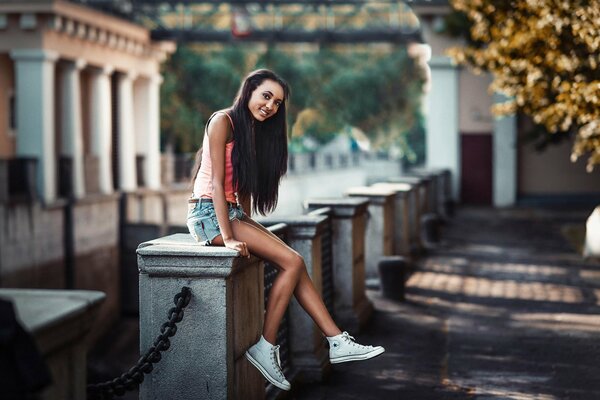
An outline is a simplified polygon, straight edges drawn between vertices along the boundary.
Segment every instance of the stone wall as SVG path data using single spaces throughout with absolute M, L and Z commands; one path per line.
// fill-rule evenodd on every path
M 0 286 L 4 287 L 55 288 L 64 288 L 66 284 L 66 275 L 64 263 L 64 204 L 58 203 L 50 207 L 44 208 L 38 203 L 32 204 L 0 204 Z
M 97 290 L 106 293 L 106 300 L 100 308 L 99 315 L 92 329 L 91 340 L 96 340 L 120 315 L 119 232 L 119 194 L 108 196 L 89 196 L 71 205 L 64 201 L 46 207 L 40 203 L 0 204 L 0 287 L 11 288 L 82 289 Z

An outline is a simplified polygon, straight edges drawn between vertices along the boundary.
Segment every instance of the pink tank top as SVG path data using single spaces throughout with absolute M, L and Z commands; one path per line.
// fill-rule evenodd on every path
M 195 179 L 194 186 L 193 197 L 198 198 L 213 198 L 212 171 L 212 165 L 210 155 L 210 150 L 207 130 L 205 127 L 205 132 L 203 140 L 203 146 L 201 166 Z M 225 145 L 225 179 L 224 186 L 226 201 L 236 203 L 236 192 L 233 187 L 233 168 L 231 158 L 234 143 L 233 141 Z M 211 115 L 206 125 L 207 127 L 211 119 L 218 113 L 223 113 L 228 117 L 233 130 L 234 128 L 233 121 L 227 112 L 219 111 Z

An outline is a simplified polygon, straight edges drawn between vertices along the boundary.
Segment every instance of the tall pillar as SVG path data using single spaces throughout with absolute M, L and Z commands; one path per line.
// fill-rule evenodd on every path
M 516 203 L 517 191 L 517 149 L 516 145 L 517 137 L 517 132 L 516 115 L 511 115 L 494 118 L 493 129 L 493 204 L 497 207 L 503 207 L 512 206 Z M 494 103 L 502 102 L 507 99 L 499 94 L 494 94 Z
M 20 49 L 11 51 L 10 55 L 15 62 L 18 136 L 17 134 L 16 155 L 38 158 L 37 179 L 37 190 L 43 201 L 47 203 L 54 201 L 57 195 L 56 180 L 55 125 L 54 115 L 55 111 L 54 103 L 55 87 L 54 79 L 55 63 L 58 58 L 58 53 L 52 51 L 39 49 Z
M 426 97 L 426 166 L 432 168 L 445 168 L 450 169 L 453 181 L 453 199 L 458 200 L 460 191 L 461 167 L 460 138 L 458 113 L 459 95 L 459 88 L 458 84 L 459 72 L 458 68 L 452 63 L 450 57 L 433 57 L 429 64 L 431 68 L 432 78 L 431 90 Z
M 92 74 L 91 85 L 91 111 L 90 115 L 91 131 L 91 151 L 98 160 L 98 179 L 100 192 L 104 194 L 109 194 L 113 192 L 112 166 L 112 120 L 111 97 L 111 89 L 110 76 L 113 71 L 113 67 L 107 66 L 101 69 L 94 69 Z
M 119 164 L 119 177 L 120 189 L 124 191 L 134 191 L 137 187 L 136 157 L 133 96 L 133 82 L 135 78 L 135 74 L 129 73 L 124 74 L 119 74 L 118 83 L 119 109 L 118 114 L 119 136 L 118 134 Z
M 160 162 L 160 117 L 159 113 L 160 93 L 160 86 L 163 79 L 159 74 L 146 79 L 140 79 L 136 86 L 134 101 L 136 140 L 137 154 L 143 155 L 145 160 L 143 170 L 145 186 L 152 189 L 160 189 L 161 185 Z
M 82 198 L 85 194 L 83 150 L 82 114 L 81 105 L 81 95 L 80 72 L 86 65 L 85 61 L 80 59 L 73 62 L 66 63 L 64 67 L 60 71 L 60 79 L 62 91 L 62 97 L 61 101 L 62 109 L 62 146 L 61 153 L 65 156 L 71 157 L 72 162 L 72 181 L 73 195 L 77 198 Z

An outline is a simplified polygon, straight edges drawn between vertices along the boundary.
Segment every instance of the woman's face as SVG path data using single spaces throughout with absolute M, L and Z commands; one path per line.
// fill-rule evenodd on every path
M 284 91 L 281 85 L 275 81 L 271 80 L 265 80 L 253 91 L 248 103 L 249 110 L 255 119 L 262 122 L 276 114 L 284 99 Z

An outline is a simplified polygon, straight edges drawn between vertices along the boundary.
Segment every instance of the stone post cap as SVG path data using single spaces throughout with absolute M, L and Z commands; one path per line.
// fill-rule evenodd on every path
M 138 256 L 138 269 L 140 273 L 159 276 L 210 277 L 227 277 L 232 273 L 232 269 L 256 262 L 254 255 L 249 258 L 240 257 L 238 252 L 222 246 L 204 246 L 194 240 L 190 234 L 179 233 L 141 243 L 138 247 L 136 252 Z
M 441 173 L 431 172 L 433 171 L 428 171 L 420 170 L 422 171 L 416 170 L 411 170 L 404 173 L 408 176 L 417 176 L 423 179 L 424 180 L 432 180 L 441 175 Z
M 17 314 L 25 329 L 34 334 L 52 327 L 61 325 L 68 321 L 82 316 L 88 311 L 101 303 L 106 297 L 105 292 L 88 290 L 62 290 L 40 289 L 0 289 L 0 297 L 13 302 Z M 81 333 L 90 327 L 83 324 L 79 324 L 72 327 Z
M 379 182 L 372 185 L 374 187 L 379 187 L 391 190 L 403 196 L 406 196 L 410 192 L 416 188 L 416 185 L 408 183 Z
M 319 234 L 325 229 L 328 216 L 322 215 L 302 215 L 299 216 L 267 218 L 258 220 L 261 224 L 266 225 L 284 224 L 288 226 L 287 233 L 288 237 L 295 238 L 313 238 Z
M 418 168 L 414 168 L 410 169 L 409 173 L 412 172 L 420 174 L 423 174 L 436 175 L 449 173 L 451 171 L 447 168 L 437 167 L 429 167 L 425 168 L 419 167 Z
M 423 184 L 430 180 L 430 179 L 426 177 L 416 176 L 408 176 L 404 175 L 402 176 L 390 177 L 386 180 L 391 183 L 406 183 L 410 184 L 417 185 Z
M 359 186 L 355 187 L 351 187 L 344 192 L 346 196 L 361 197 L 367 197 L 372 204 L 383 204 L 387 201 L 392 199 L 396 195 L 395 191 L 386 188 L 380 187 Z
M 330 207 L 332 211 L 332 217 L 341 218 L 345 217 L 349 218 L 366 212 L 369 203 L 368 199 L 354 198 L 345 197 L 347 198 L 321 198 L 309 199 L 304 201 L 304 208 L 310 211 L 325 207 Z

